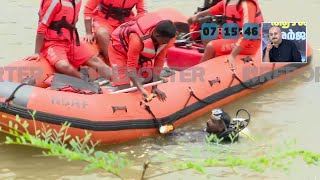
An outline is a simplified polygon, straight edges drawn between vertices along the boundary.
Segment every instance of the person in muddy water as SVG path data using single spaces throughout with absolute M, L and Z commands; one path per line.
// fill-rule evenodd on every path
M 170 136 L 175 139 L 183 138 L 189 142 L 198 142 L 206 140 L 210 142 L 227 143 L 231 143 L 235 142 L 239 140 L 239 133 L 247 127 L 250 121 L 250 114 L 246 110 L 242 109 L 238 110 L 237 114 L 236 113 L 236 118 L 231 119 L 230 115 L 218 107 L 217 109 L 213 109 L 210 118 L 206 123 L 206 127 L 203 129 L 190 132 L 180 132 L 168 134 L 170 139 Z M 245 119 L 246 118 L 239 118 L 238 115 L 239 111 L 244 111 L 248 113 L 249 118 Z

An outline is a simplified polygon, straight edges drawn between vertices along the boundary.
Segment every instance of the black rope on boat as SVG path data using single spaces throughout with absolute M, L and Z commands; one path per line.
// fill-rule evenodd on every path
M 142 107 L 145 108 L 145 109 L 153 118 L 155 124 L 158 124 L 158 128 L 160 128 L 163 124 L 160 120 L 156 118 L 156 117 L 152 111 L 150 107 L 147 103 L 144 103 L 140 101 L 140 106 L 144 106 Z
M 191 98 L 192 97 L 193 97 L 199 101 L 200 102 L 207 104 L 211 104 L 212 103 L 202 100 L 195 95 L 192 88 L 190 87 L 188 87 L 189 93 L 190 91 L 188 99 L 184 106 L 184 109 L 186 107 Z
M 231 87 L 232 83 L 233 83 L 234 79 L 238 80 L 242 86 L 243 86 L 247 89 L 254 89 L 258 88 L 263 84 L 261 83 L 253 87 L 250 87 L 243 82 L 234 72 L 232 75 L 232 79 L 228 87 Z
M 16 91 L 22 87 L 22 86 L 27 85 L 26 83 L 22 83 L 20 84 L 19 84 L 11 94 L 5 101 L 2 105 L 1 107 L 5 108 L 5 110 L 8 106 L 10 101 L 12 101 L 15 97 L 15 93 L 18 92 Z

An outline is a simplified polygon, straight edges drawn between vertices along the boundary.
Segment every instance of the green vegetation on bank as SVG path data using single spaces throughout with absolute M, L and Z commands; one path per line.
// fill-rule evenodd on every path
M 99 169 L 103 169 L 108 172 L 122 179 L 121 172 L 124 168 L 129 167 L 133 162 L 123 153 L 97 151 L 96 148 L 99 142 L 93 142 L 90 140 L 91 134 L 85 131 L 85 137 L 81 138 L 77 136 L 73 139 L 68 133 L 69 123 L 63 124 L 59 131 L 51 129 L 47 126 L 36 127 L 35 119 L 36 111 L 30 113 L 33 118 L 32 128 L 29 128 L 30 124 L 23 120 L 17 115 L 13 120 L 4 115 L 1 116 L 0 127 L 0 132 L 6 134 L 5 144 L 12 144 L 35 147 L 43 149 L 43 156 L 55 156 L 72 160 L 79 160 L 89 162 L 84 170 L 88 172 Z M 236 167 L 241 167 L 250 169 L 259 173 L 262 173 L 271 168 L 278 170 L 288 171 L 293 159 L 302 158 L 306 164 L 320 166 L 320 153 L 314 153 L 309 151 L 296 149 L 291 147 L 286 147 L 285 150 L 267 153 L 262 156 L 251 157 L 241 153 L 236 156 L 229 152 L 221 153 L 219 157 L 216 153 L 212 152 L 211 155 L 201 160 L 194 158 L 197 160 L 182 160 L 174 164 L 170 171 L 155 175 L 149 172 L 150 176 L 146 176 L 148 168 L 152 162 L 143 164 L 143 170 L 141 179 L 151 179 L 158 176 L 184 170 L 191 169 L 204 174 L 207 174 L 206 167 L 229 167 L 233 169 Z M 218 148 L 222 140 L 214 136 L 207 137 L 208 147 L 216 146 Z M 221 154 L 225 157 L 220 158 Z

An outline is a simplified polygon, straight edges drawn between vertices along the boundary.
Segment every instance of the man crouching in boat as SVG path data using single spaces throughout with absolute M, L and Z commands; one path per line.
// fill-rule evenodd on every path
M 219 15 L 223 14 L 226 23 L 236 23 L 241 30 L 244 24 L 249 23 L 261 24 L 263 21 L 263 16 L 260 9 L 259 4 L 257 0 L 223 0 L 211 8 L 204 11 L 200 12 L 193 16 L 188 19 L 188 24 L 197 23 L 200 17 L 214 15 Z M 204 54 L 200 62 L 203 62 L 218 56 L 225 55 L 229 54 L 228 60 L 230 64 L 232 70 L 235 70 L 235 59 L 238 54 L 248 55 L 255 54 L 258 50 L 261 44 L 261 33 L 259 39 L 244 39 L 242 35 L 240 34 L 238 39 L 220 39 L 223 37 L 219 34 L 219 38 L 210 42 L 206 45 Z M 261 32 L 261 27 L 259 31 Z
M 76 25 L 82 1 L 83 0 L 42 0 L 39 15 L 39 20 L 36 38 L 35 53 L 31 56 L 24 59 L 25 60 L 40 60 L 41 56 L 46 58 L 51 65 L 60 73 L 76 77 L 81 78 L 81 74 L 77 69 L 82 65 L 86 65 L 97 70 L 103 78 L 110 79 L 111 73 L 111 69 L 101 60 L 94 55 L 94 53 L 88 50 L 85 43 L 80 43 Z
M 157 15 L 152 13 L 150 13 L 141 17 L 136 21 L 131 21 L 123 24 L 116 28 L 111 35 L 111 42 L 108 48 L 110 64 L 111 64 L 113 72 L 112 81 L 112 85 L 116 86 L 120 89 L 127 88 L 130 84 L 130 80 L 142 93 L 143 97 L 147 98 L 150 96 L 140 81 L 140 76 L 146 79 L 146 81 L 156 81 L 160 80 L 160 75 L 164 62 L 168 48 L 172 47 L 174 44 L 176 33 L 176 28 L 172 21 L 168 20 L 164 20 Z M 164 101 L 166 97 L 165 93 L 161 91 L 154 85 L 151 91 L 156 94 L 160 100 Z

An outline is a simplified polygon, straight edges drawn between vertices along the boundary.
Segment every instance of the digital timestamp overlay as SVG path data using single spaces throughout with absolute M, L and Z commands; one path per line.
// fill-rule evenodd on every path
M 261 38 L 260 31 L 262 30 L 260 29 L 261 25 L 259 24 L 251 23 L 247 23 L 243 25 L 243 28 L 239 28 L 238 24 L 234 23 L 227 23 L 223 24 L 221 28 L 219 28 L 219 25 L 215 23 L 203 23 L 201 26 L 201 39 L 211 40 L 218 39 L 219 34 L 221 34 L 223 39 L 238 39 L 241 34 L 244 39 L 257 39 Z
M 261 53 L 262 55 L 261 60 L 264 56 L 264 51 L 266 51 L 267 44 L 272 41 L 270 38 L 269 31 L 271 27 L 280 27 L 280 36 L 282 40 L 292 41 L 290 43 L 294 43 L 295 47 L 292 44 L 292 48 L 298 50 L 301 57 L 301 62 L 306 63 L 308 58 L 307 45 L 307 22 L 263 22 L 262 24 L 250 23 L 245 23 L 241 29 L 236 23 L 224 23 L 222 26 L 216 23 L 211 22 L 201 24 L 201 39 L 204 40 L 229 39 L 237 39 L 241 38 L 255 40 L 261 39 L 261 46 L 262 44 Z M 280 57 L 280 51 L 276 46 L 274 52 L 279 54 L 277 59 L 280 59 L 275 62 L 292 62 L 283 59 L 291 58 L 288 54 L 282 53 L 284 57 Z M 300 63 L 298 56 L 295 56 L 296 60 L 291 61 L 296 63 L 296 62 Z M 295 57 L 291 56 L 292 60 Z M 291 51 L 289 48 L 287 51 Z M 280 39 L 279 37 L 276 38 Z

